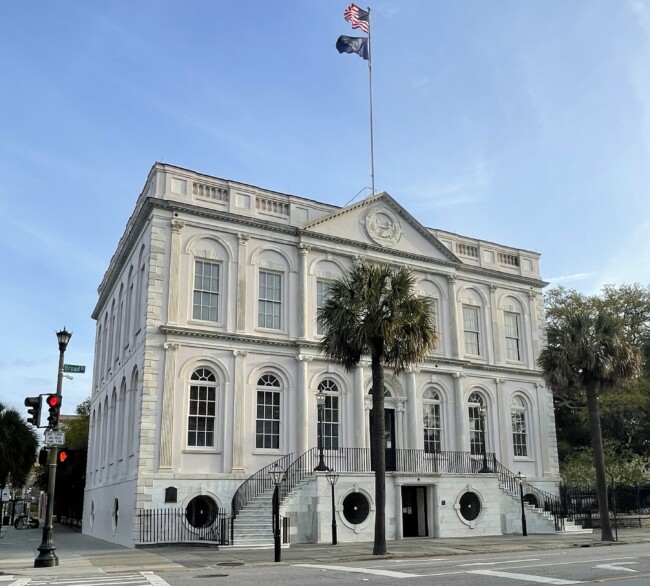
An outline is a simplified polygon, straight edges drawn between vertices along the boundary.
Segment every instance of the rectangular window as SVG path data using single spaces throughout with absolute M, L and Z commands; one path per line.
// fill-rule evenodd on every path
M 511 414 L 513 433 L 513 449 L 515 457 L 528 457 L 525 410 L 519 409 L 513 409 Z
M 323 307 L 324 301 L 328 293 L 331 286 L 331 282 L 323 280 L 317 280 L 317 297 L 316 304 L 317 310 Z M 317 323 L 317 334 L 321 335 L 323 334 L 322 327 Z
M 282 275 L 278 273 L 265 271 L 259 271 L 259 278 L 258 320 L 258 327 L 280 330 L 282 321 Z
M 265 449 L 273 449 L 278 450 L 280 447 L 280 391 L 258 390 L 257 395 L 256 445 L 256 448 Z
M 339 450 L 339 396 L 328 395 L 325 400 L 325 404 L 323 410 L 323 449 L 328 450 Z
M 440 404 L 426 403 L 423 406 L 423 419 L 424 441 L 424 447 L 425 453 L 437 453 L 441 451 L 441 431 Z
M 193 299 L 193 319 L 218 322 L 218 312 L 220 288 L 220 264 L 216 263 L 197 260 L 195 263 L 195 269 Z
M 216 409 L 216 388 L 199 385 L 192 385 L 190 388 L 190 396 L 188 426 L 188 446 L 206 447 L 210 447 L 214 446 L 215 415 Z
M 506 312 L 504 313 L 505 333 L 507 359 L 513 361 L 521 361 L 520 348 L 519 321 L 519 315 L 515 313 Z
M 467 306 L 463 306 L 464 337 L 465 347 L 465 354 L 480 355 L 479 337 L 480 333 L 479 326 L 479 310 L 477 307 Z

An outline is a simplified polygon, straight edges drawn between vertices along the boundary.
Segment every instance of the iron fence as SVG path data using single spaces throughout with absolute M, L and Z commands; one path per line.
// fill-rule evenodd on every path
M 165 508 L 161 509 L 137 509 L 138 529 L 138 545 L 146 545 L 180 543 L 202 543 L 220 545 L 229 545 L 230 541 L 232 518 L 223 510 L 217 510 L 216 514 L 210 516 L 202 526 L 194 526 L 186 508 Z

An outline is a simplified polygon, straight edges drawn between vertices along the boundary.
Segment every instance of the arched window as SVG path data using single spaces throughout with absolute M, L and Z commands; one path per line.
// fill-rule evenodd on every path
M 339 391 L 338 387 L 334 381 L 330 379 L 325 379 L 318 384 L 318 391 L 325 393 L 325 402 L 323 410 L 323 449 L 328 450 L 339 450 L 339 425 L 340 421 L 339 408 Z
M 204 447 L 214 447 L 215 438 L 216 398 L 217 381 L 215 374 L 206 368 L 199 368 L 191 374 L 191 380 L 189 398 L 188 433 L 187 446 Z
M 257 387 L 256 443 L 256 448 L 263 449 L 280 449 L 280 415 L 281 385 L 279 380 L 273 374 L 265 374 L 258 380 Z
M 423 422 L 424 444 L 424 449 L 426 453 L 436 453 L 441 451 L 441 406 L 440 395 L 436 390 L 429 388 L 423 393 Z
M 485 441 L 485 434 L 483 417 L 481 415 L 481 409 L 484 405 L 484 400 L 481 394 L 475 392 L 469 395 L 468 402 L 469 425 L 470 435 L 470 451 L 472 455 L 482 455 L 486 448 Z
M 521 397 L 514 397 L 512 401 L 511 414 L 513 437 L 513 452 L 515 457 L 528 457 L 526 409 L 525 403 Z

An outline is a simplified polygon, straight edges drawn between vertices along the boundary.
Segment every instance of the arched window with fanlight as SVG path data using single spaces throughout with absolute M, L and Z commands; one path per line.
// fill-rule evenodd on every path
M 435 453 L 440 452 L 442 447 L 441 442 L 442 423 L 441 418 L 441 402 L 439 392 L 433 388 L 425 389 L 422 400 L 423 416 L 424 449 L 426 453 Z
M 528 457 L 528 439 L 527 426 L 526 405 L 521 397 L 515 396 L 512 401 L 511 411 L 511 415 L 513 438 L 513 453 L 515 457 Z
M 256 439 L 256 448 L 261 449 L 272 449 L 276 450 L 280 449 L 281 397 L 281 383 L 275 375 L 271 374 L 265 374 L 258 379 L 257 386 Z
M 325 402 L 322 415 L 323 419 L 322 425 L 323 448 L 326 450 L 339 450 L 339 444 L 340 421 L 339 402 L 339 389 L 337 384 L 331 379 L 325 379 L 318 384 L 318 391 L 325 393 Z
M 481 408 L 484 407 L 484 398 L 480 393 L 474 392 L 469 395 L 468 402 L 469 428 L 470 434 L 470 451 L 472 455 L 482 455 L 485 447 L 485 438 L 484 423 L 481 414 Z
M 217 382 L 215 374 L 207 368 L 198 368 L 192 373 L 190 384 L 187 445 L 193 447 L 215 447 L 215 422 L 216 416 Z

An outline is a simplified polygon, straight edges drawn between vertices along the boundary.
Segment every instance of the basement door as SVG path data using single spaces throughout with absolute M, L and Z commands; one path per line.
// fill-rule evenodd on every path
M 402 486 L 402 517 L 403 537 L 424 537 L 428 536 L 428 529 L 426 503 L 426 487 L 420 486 Z

